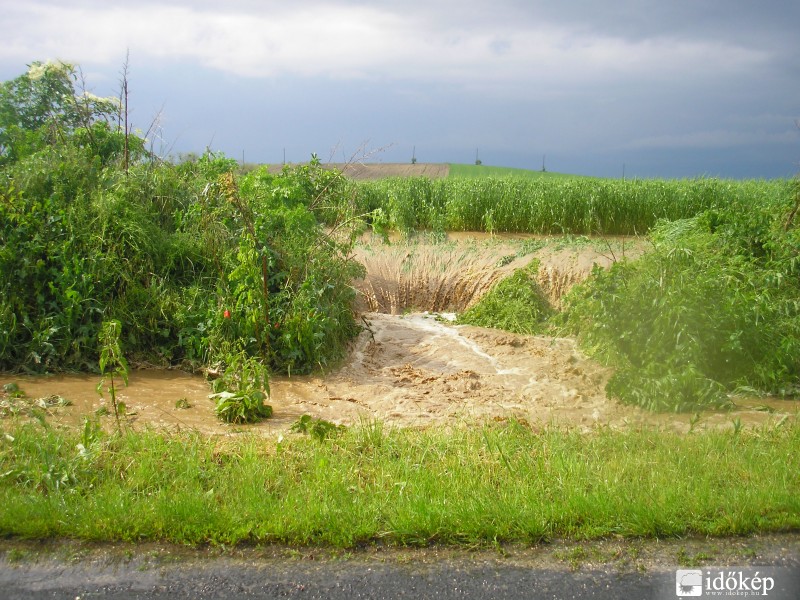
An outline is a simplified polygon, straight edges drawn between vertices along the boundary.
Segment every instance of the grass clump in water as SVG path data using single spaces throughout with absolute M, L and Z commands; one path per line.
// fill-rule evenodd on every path
M 518 269 L 512 274 L 497 284 L 474 305 L 459 316 L 458 323 L 500 329 L 515 333 L 531 335 L 541 332 L 547 319 L 553 312 L 536 279 L 540 262 L 535 258 L 526 267 Z

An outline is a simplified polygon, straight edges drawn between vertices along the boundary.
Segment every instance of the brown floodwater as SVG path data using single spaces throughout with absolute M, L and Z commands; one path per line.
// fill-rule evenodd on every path
M 608 399 L 603 390 L 611 371 L 581 354 L 573 339 L 525 336 L 489 329 L 453 325 L 440 316 L 427 313 L 396 315 L 370 313 L 364 316 L 369 327 L 363 331 L 353 346 L 348 360 L 337 370 L 324 376 L 274 377 L 271 382 L 274 417 L 254 425 L 228 425 L 215 418 L 210 386 L 202 376 L 167 370 L 132 371 L 128 386 L 117 387 L 117 399 L 127 406 L 126 424 L 136 430 L 151 428 L 169 431 L 195 430 L 209 435 L 251 431 L 266 435 L 286 432 L 301 415 L 307 414 L 345 425 L 374 420 L 401 427 L 441 426 L 510 418 L 523 419 L 533 425 L 560 425 L 588 431 L 599 426 L 618 428 L 650 426 L 688 432 L 692 414 L 655 414 Z M 69 400 L 70 406 L 47 406 L 47 418 L 52 424 L 74 427 L 103 407 L 110 408 L 108 392 L 103 400 L 95 389 L 100 377 L 83 375 L 16 376 L 0 374 L 0 385 L 14 382 L 27 394 L 29 404 L 56 405 L 53 395 Z M 732 427 L 737 419 L 745 426 L 759 426 L 797 417 L 800 402 L 771 398 L 741 398 L 733 410 L 702 412 L 695 428 Z M 101 417 L 110 428 L 114 417 Z M 5 396 L 3 403 L 14 402 Z
M 132 370 L 128 386 L 117 387 L 117 399 L 126 404 L 125 422 L 134 429 L 155 428 L 168 431 L 195 430 L 209 435 L 251 431 L 267 435 L 285 432 L 303 413 L 345 425 L 378 419 L 391 426 L 416 427 L 515 418 L 537 425 L 551 424 L 588 430 L 600 426 L 619 428 L 653 426 L 687 433 L 692 425 L 693 414 L 655 414 L 608 399 L 604 390 L 611 371 L 583 355 L 573 339 L 517 335 L 492 329 L 453 325 L 451 312 L 467 309 L 498 280 L 536 257 L 540 262 L 539 285 L 554 306 L 571 286 L 587 277 L 594 264 L 607 265 L 623 256 L 641 252 L 641 243 L 624 239 L 567 247 L 520 246 L 519 239 L 533 236 L 484 236 L 452 234 L 448 243 L 395 242 L 389 245 L 374 241 L 357 245 L 355 257 L 366 266 L 367 276 L 355 284 L 360 293 L 365 329 L 353 343 L 348 358 L 332 373 L 302 377 L 272 377 L 271 387 L 272 418 L 253 425 L 230 426 L 215 418 L 210 386 L 203 376 L 171 370 Z M 18 401 L 0 393 L 0 426 L 14 409 L 23 412 L 34 403 L 42 406 L 52 424 L 73 427 L 100 409 L 110 410 L 108 391 L 102 399 L 95 389 L 100 377 L 87 375 L 22 376 L 0 374 L 0 385 L 16 382 L 28 399 Z M 694 428 L 758 426 L 797 418 L 800 402 L 770 398 L 734 398 L 734 410 L 704 411 Z M 113 417 L 103 415 L 104 422 L 111 426 Z

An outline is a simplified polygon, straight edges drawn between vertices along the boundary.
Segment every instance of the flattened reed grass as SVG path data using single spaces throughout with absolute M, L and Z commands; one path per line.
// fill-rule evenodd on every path
M 533 542 L 561 537 L 722 535 L 800 529 L 800 427 L 790 423 L 755 430 L 713 431 L 684 435 L 658 430 L 611 431 L 601 428 L 589 433 L 553 428 L 535 429 L 514 421 L 446 430 L 387 430 L 379 423 L 358 425 L 323 441 L 295 434 L 280 442 L 246 435 L 221 441 L 192 434 L 167 436 L 151 432 L 99 438 L 81 446 L 79 436 L 29 425 L 16 428 L 3 437 L 0 446 L 0 535 L 36 538 L 62 536 L 92 540 L 163 540 L 188 544 L 252 542 L 351 546 L 378 541 L 394 544 Z

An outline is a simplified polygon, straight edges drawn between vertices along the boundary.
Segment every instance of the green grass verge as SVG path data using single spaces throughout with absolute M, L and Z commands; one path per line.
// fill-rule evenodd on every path
M 28 538 L 67 537 L 89 540 L 159 540 L 190 544 L 254 542 L 348 546 L 379 541 L 395 544 L 533 542 L 555 538 L 588 539 L 614 535 L 635 536 L 734 535 L 800 529 L 800 425 L 786 423 L 766 429 L 680 434 L 656 430 L 612 431 L 600 428 L 589 434 L 554 428 L 535 430 L 515 421 L 450 430 L 387 430 L 379 424 L 359 425 L 322 440 L 295 434 L 279 443 L 249 436 L 221 441 L 192 434 L 166 436 L 151 432 L 104 436 L 89 427 L 82 435 L 59 432 L 36 425 L 16 427 L 0 437 L 0 535 Z

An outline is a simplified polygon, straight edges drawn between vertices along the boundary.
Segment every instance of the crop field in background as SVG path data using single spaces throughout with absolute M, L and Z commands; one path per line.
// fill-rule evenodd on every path
M 550 234 L 627 235 L 645 234 L 660 220 L 671 221 L 693 217 L 703 211 L 769 205 L 791 196 L 793 188 L 792 180 L 756 180 L 742 181 L 711 179 L 674 180 L 639 179 L 623 180 L 568 176 L 528 171 L 526 176 L 495 176 L 488 166 L 456 168 L 452 164 L 450 178 L 432 179 L 423 177 L 391 178 L 356 183 L 354 193 L 360 213 L 373 213 L 372 220 L 382 227 L 408 232 L 417 229 L 444 231 L 478 231 Z M 458 175 L 460 169 L 471 175 Z
M 465 177 L 474 178 L 497 177 L 517 177 L 533 179 L 583 178 L 583 176 L 567 174 L 555 172 L 498 166 L 480 165 L 449 163 L 449 168 L 448 177 L 461 178 Z

